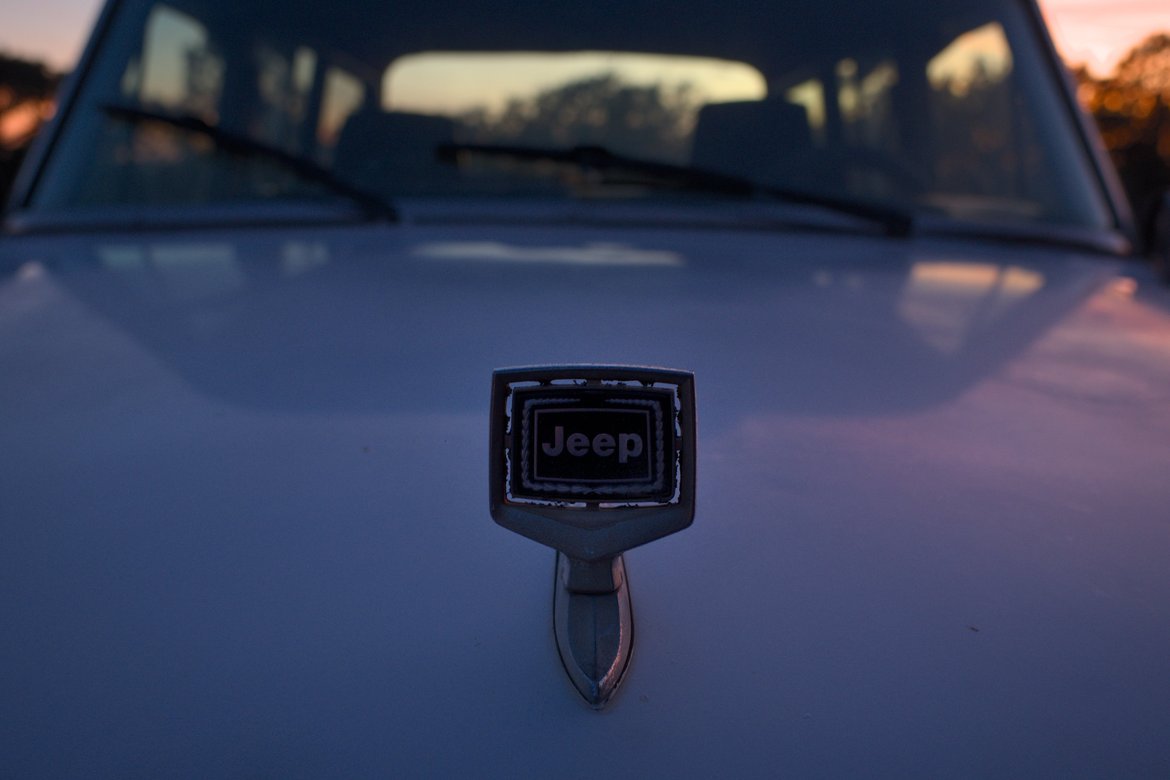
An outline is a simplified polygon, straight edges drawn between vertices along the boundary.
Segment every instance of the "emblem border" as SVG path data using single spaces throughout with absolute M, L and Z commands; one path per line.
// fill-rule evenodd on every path
M 693 372 L 653 367 L 614 365 L 562 365 L 498 369 L 493 373 L 489 449 L 489 506 L 493 519 L 501 526 L 583 560 L 600 560 L 685 528 L 693 522 L 695 504 L 697 439 Z M 633 496 L 583 496 L 579 501 L 561 498 L 535 499 L 509 497 L 508 486 L 512 437 L 520 432 L 509 427 L 520 416 L 515 408 L 508 414 L 513 388 L 541 386 L 555 389 L 557 383 L 588 387 L 625 384 L 674 390 L 675 458 L 663 453 L 665 469 L 672 460 L 676 463 L 677 485 L 671 500 Z

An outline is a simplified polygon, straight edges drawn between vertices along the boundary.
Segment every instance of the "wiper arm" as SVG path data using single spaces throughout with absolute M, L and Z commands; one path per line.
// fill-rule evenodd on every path
M 681 190 L 716 193 L 744 197 L 762 197 L 790 203 L 813 206 L 864 219 L 879 225 L 888 236 L 907 237 L 913 230 L 913 216 L 908 212 L 888 206 L 787 188 L 765 185 L 747 178 L 713 171 L 619 155 L 601 146 L 578 146 L 566 148 L 547 148 L 519 145 L 475 144 L 441 144 L 436 151 L 439 160 L 454 163 L 460 154 L 507 157 L 524 160 L 562 162 L 599 170 L 625 170 L 665 179 Z
M 305 180 L 319 184 L 359 205 L 370 218 L 397 222 L 398 216 L 393 204 L 376 194 L 355 186 L 310 159 L 298 156 L 244 135 L 231 132 L 209 123 L 197 116 L 184 114 L 170 114 L 117 104 L 105 104 L 99 108 L 109 116 L 132 123 L 153 122 L 172 126 L 207 137 L 219 148 L 229 153 L 245 157 L 262 157 L 273 161 Z

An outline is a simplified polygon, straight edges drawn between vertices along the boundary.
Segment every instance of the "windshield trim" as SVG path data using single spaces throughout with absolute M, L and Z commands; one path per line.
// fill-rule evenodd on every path
M 145 232 L 196 229 L 288 227 L 293 226 L 349 226 L 365 224 L 393 224 L 371 222 L 360 206 L 346 201 L 330 202 L 295 200 L 280 200 L 243 203 L 224 203 L 195 206 L 125 205 L 79 207 L 58 211 L 31 209 L 14 210 L 6 215 L 0 236 L 46 235 L 112 232 Z
M 915 220 L 916 235 L 933 238 L 963 238 L 995 243 L 1065 248 L 1113 256 L 1127 256 L 1133 253 L 1134 245 L 1131 237 L 1121 230 L 1052 223 L 999 220 L 965 220 L 934 213 L 922 213 Z
M 929 212 L 916 212 L 913 232 L 906 237 L 891 236 L 864 220 L 808 205 L 766 200 L 680 203 L 647 203 L 465 198 L 399 198 L 397 227 L 507 226 L 524 227 L 574 226 L 641 230 L 783 232 L 846 236 L 888 241 L 955 239 L 990 244 L 1045 247 L 1113 257 L 1132 255 L 1133 245 L 1129 237 L 1119 230 L 1050 223 L 1034 223 L 1006 220 L 965 220 Z M 274 201 L 208 204 L 197 207 L 166 205 L 106 205 L 55 211 L 23 209 L 7 214 L 0 236 L 69 235 L 92 233 L 160 232 L 165 230 L 287 228 L 291 226 L 349 228 L 392 223 L 371 223 L 356 203 L 283 199 Z
M 1037 0 L 1018 0 L 1025 10 L 1025 16 L 1032 33 L 1040 45 L 1042 58 L 1071 123 L 1071 129 L 1079 144 L 1107 205 L 1115 226 L 1130 243 L 1130 251 L 1137 246 L 1137 230 L 1131 207 L 1115 168 L 1104 149 L 1093 121 L 1079 103 L 1072 77 L 1056 46 Z

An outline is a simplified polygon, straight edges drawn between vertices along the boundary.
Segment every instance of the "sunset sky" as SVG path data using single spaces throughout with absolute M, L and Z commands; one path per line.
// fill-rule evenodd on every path
M 1106 75 L 1119 58 L 1150 33 L 1164 30 L 1170 32 L 1170 0 L 1041 0 L 1061 52 L 1072 63 L 1087 63 L 1097 75 Z M 4 8 L 0 16 L 0 50 L 25 57 L 45 60 L 54 68 L 66 70 L 73 66 L 100 5 L 99 0 L 4 0 Z

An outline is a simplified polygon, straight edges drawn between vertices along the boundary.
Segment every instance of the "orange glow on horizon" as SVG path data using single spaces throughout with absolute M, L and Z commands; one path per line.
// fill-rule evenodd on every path
M 53 113 L 55 109 L 55 102 L 51 100 L 42 101 L 26 101 L 0 114 L 0 148 L 15 148 L 26 142 Z

